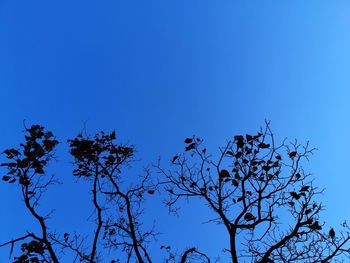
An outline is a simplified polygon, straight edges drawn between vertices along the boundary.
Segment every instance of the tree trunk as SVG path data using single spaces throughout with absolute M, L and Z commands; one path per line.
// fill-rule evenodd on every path
M 236 232 L 234 229 L 232 232 L 231 230 L 230 237 L 230 249 L 232 261 L 232 263 L 238 263 L 237 253 L 236 248 Z

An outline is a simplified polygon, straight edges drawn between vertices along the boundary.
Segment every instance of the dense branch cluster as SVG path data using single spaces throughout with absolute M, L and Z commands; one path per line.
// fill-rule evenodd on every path
M 265 128 L 254 135 L 238 135 L 221 147 L 218 154 L 209 154 L 202 139 L 195 137 L 185 139 L 185 149 L 183 153 L 174 156 L 168 168 L 159 163 L 154 166 L 154 170 L 147 169 L 138 177 L 125 176 L 125 168 L 132 165 L 134 158 L 134 148 L 116 143 L 116 132 L 107 133 L 101 132 L 92 137 L 81 134 L 68 141 L 70 152 L 74 160 L 73 176 L 80 178 L 79 182 L 88 184 L 91 190 L 91 207 L 94 212 L 94 229 L 88 237 L 78 233 L 59 233 L 48 228 L 48 215 L 42 215 L 37 211 L 42 196 L 49 186 L 57 182 L 55 178 L 46 174 L 46 166 L 54 157 L 54 150 L 58 143 L 52 132 L 45 130 L 42 126 L 34 125 L 26 129 L 25 142 L 18 148 L 13 148 L 3 151 L 7 161 L 0 164 L 7 169 L 7 174 L 1 179 L 10 184 L 17 184 L 27 209 L 40 226 L 40 233 L 27 232 L 22 236 L 1 244 L 0 247 L 10 246 L 10 256 L 14 251 L 15 244 L 21 243 L 20 250 L 21 254 L 13 258 L 14 263 L 61 262 L 62 254 L 68 251 L 73 255 L 72 262 L 105 262 L 104 252 L 108 250 L 115 258 L 111 262 L 120 262 L 121 258 L 126 262 L 154 262 L 148 245 L 154 241 L 157 233 L 154 226 L 147 227 L 143 225 L 144 200 L 147 196 L 164 193 L 169 211 L 177 213 L 182 204 L 181 200 L 199 199 L 207 206 L 213 215 L 209 222 L 223 224 L 229 238 L 229 244 L 222 249 L 230 254 L 231 262 L 323 262 L 340 261 L 349 254 L 348 242 L 350 238 L 348 225 L 344 223 L 341 229 L 326 228 L 320 218 L 320 211 L 324 208 L 317 197 L 323 192 L 317 188 L 309 174 L 302 167 L 302 162 L 308 159 L 314 150 L 308 144 L 302 145 L 296 142 L 277 145 L 267 122 Z M 165 252 L 164 262 L 211 262 L 210 256 L 191 246 L 180 254 L 171 251 L 170 246 L 160 246 L 161 251 Z
M 310 156 L 314 150 L 307 145 L 301 145 L 296 142 L 288 144 L 275 145 L 274 137 L 267 122 L 266 128 L 255 135 L 237 135 L 222 148 L 216 162 L 203 145 L 203 140 L 197 137 L 185 139 L 185 153 L 174 157 L 172 161 L 176 169 L 166 170 L 159 165 L 159 171 L 167 178 L 166 187 L 168 194 L 167 204 L 172 212 L 176 212 L 178 208 L 176 204 L 182 199 L 199 198 L 216 214 L 211 221 L 225 225 L 231 243 L 227 249 L 231 253 L 232 262 L 239 262 L 243 260 L 250 262 L 326 262 L 338 255 L 350 252 L 343 246 L 349 241 L 348 227 L 344 223 L 343 230 L 335 236 L 334 228 L 328 233 L 322 232 L 322 224 L 318 216 L 323 206 L 315 200 L 315 196 L 321 193 L 313 184 L 309 174 L 304 171 L 301 165 L 302 161 Z

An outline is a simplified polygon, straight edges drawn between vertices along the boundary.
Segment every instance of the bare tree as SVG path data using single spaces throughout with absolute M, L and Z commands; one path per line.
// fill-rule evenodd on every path
M 3 151 L 7 161 L 1 165 L 7 169 L 7 175 L 3 176 L 3 181 L 18 185 L 26 208 L 40 227 L 40 233 L 28 231 L 10 241 L 0 244 L 0 248 L 9 246 L 11 257 L 16 243 L 21 243 L 20 255 L 13 258 L 14 263 L 60 262 L 67 250 L 72 255 L 71 262 L 106 262 L 107 251 L 115 258 L 110 262 L 130 262 L 149 263 L 154 262 L 149 245 L 154 242 L 157 234 L 155 225 L 145 226 L 143 222 L 144 202 L 147 197 L 165 191 L 166 204 L 171 212 L 177 212 L 182 199 L 200 198 L 210 209 L 214 215 L 210 222 L 222 224 L 226 229 L 230 242 L 225 250 L 230 253 L 233 262 L 326 262 L 341 260 L 349 254 L 348 242 L 350 238 L 348 226 L 344 223 L 342 229 L 323 231 L 324 224 L 319 217 L 323 206 L 314 198 L 323 193 L 314 184 L 308 173 L 304 172 L 301 163 L 311 155 L 314 150 L 307 144 L 303 146 L 297 143 L 276 145 L 268 123 L 265 128 L 256 135 L 236 136 L 221 148 L 218 156 L 208 154 L 203 145 L 203 140 L 196 137 L 185 139 L 186 147 L 184 153 L 175 156 L 172 161 L 172 168 L 166 169 L 159 163 L 155 166 L 159 173 L 158 179 L 148 168 L 130 180 L 130 174 L 126 174 L 126 168 L 133 165 L 135 152 L 134 147 L 117 143 L 115 132 L 107 133 L 102 132 L 92 136 L 83 133 L 68 141 L 70 152 L 74 160 L 73 175 L 79 179 L 79 183 L 86 183 L 90 188 L 94 227 L 89 235 L 78 233 L 59 233 L 48 226 L 48 219 L 51 211 L 42 216 L 38 209 L 43 194 L 49 187 L 57 182 L 56 178 L 47 175 L 46 166 L 54 157 L 54 150 L 58 143 L 52 132 L 45 130 L 42 126 L 34 125 L 26 129 L 25 142 L 18 148 L 13 148 Z M 164 262 L 211 262 L 209 256 L 192 245 L 180 253 L 174 252 L 170 246 L 162 245 L 159 250 L 165 252 Z
M 309 174 L 304 171 L 301 165 L 303 160 L 307 160 L 314 150 L 308 144 L 302 145 L 297 142 L 276 144 L 268 122 L 265 128 L 255 135 L 239 135 L 228 141 L 216 156 L 208 154 L 202 139 L 195 137 L 185 139 L 186 147 L 184 153 L 174 156 L 172 163 L 173 169 L 165 169 L 158 163 L 157 168 L 165 179 L 163 183 L 168 194 L 166 203 L 171 212 L 177 212 L 179 201 L 185 199 L 199 198 L 215 213 L 210 222 L 222 224 L 226 228 L 230 243 L 225 250 L 230 253 L 233 262 L 329 262 L 341 255 L 349 256 L 349 248 L 345 247 L 350 239 L 348 225 L 344 223 L 341 231 L 335 233 L 333 227 L 328 233 L 323 231 L 323 224 L 318 216 L 323 207 L 315 198 L 322 193 L 314 184 Z

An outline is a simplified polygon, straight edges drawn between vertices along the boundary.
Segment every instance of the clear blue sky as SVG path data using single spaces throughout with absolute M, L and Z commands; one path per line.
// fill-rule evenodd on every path
M 0 5 L 0 107 L 1 149 L 17 144 L 21 140 L 24 119 L 29 123 L 40 123 L 54 131 L 62 142 L 78 134 L 85 121 L 89 132 L 116 129 L 121 141 L 135 144 L 143 163 L 155 161 L 160 154 L 166 160 L 183 148 L 182 138 L 195 134 L 203 136 L 213 150 L 236 133 L 255 132 L 267 118 L 272 121 L 272 128 L 279 138 L 309 140 L 318 150 L 307 167 L 314 175 L 320 188 L 326 187 L 324 202 L 327 208 L 324 219 L 334 224 L 344 219 L 350 220 L 350 210 L 344 204 L 350 200 L 350 173 L 348 168 L 350 143 L 350 2 L 346 0 L 243 1 L 206 1 L 202 0 L 152 1 L 81 1 L 31 1 L 1 0 Z M 63 145 L 59 150 L 59 162 L 53 172 L 68 183 L 54 188 L 48 198 L 48 203 L 58 207 L 52 222 L 62 228 L 74 229 L 80 227 L 82 213 L 86 219 L 91 211 L 85 190 L 74 184 L 67 161 L 66 149 Z M 187 222 L 180 219 L 164 220 L 158 223 L 164 235 L 159 238 L 184 246 L 198 243 L 210 253 L 215 254 L 222 239 L 217 232 L 195 224 L 207 220 L 209 215 L 185 212 L 189 224 L 187 233 L 179 237 L 176 222 Z M 0 184 L 0 241 L 19 235 L 26 228 L 36 227 L 29 223 L 15 192 L 6 185 Z M 220 241 L 209 245 L 206 239 L 209 232 Z M 7 250 L 0 250 L 0 262 L 7 261 Z M 159 217 L 163 211 L 160 207 L 148 218 Z M 191 230 L 198 236 L 192 238 Z

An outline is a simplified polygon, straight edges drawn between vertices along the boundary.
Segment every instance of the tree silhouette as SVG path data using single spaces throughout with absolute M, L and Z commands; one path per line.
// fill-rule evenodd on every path
M 145 227 L 142 221 L 145 200 L 149 195 L 164 194 L 169 212 L 178 213 L 182 204 L 181 200 L 197 198 L 207 205 L 213 216 L 209 222 L 222 224 L 227 231 L 229 243 L 224 249 L 230 256 L 232 262 L 339 262 L 349 255 L 350 250 L 347 246 L 350 238 L 350 231 L 345 221 L 339 229 L 330 228 L 328 232 L 320 218 L 320 211 L 324 208 L 317 197 L 323 192 L 317 188 L 309 174 L 304 171 L 301 165 L 314 151 L 308 144 L 304 145 L 296 143 L 276 145 L 268 122 L 265 128 L 255 135 L 239 135 L 228 141 L 220 150 L 218 155 L 210 155 L 204 146 L 203 140 L 197 137 L 186 138 L 184 152 L 173 157 L 170 167 L 165 168 L 160 162 L 155 165 L 153 170 L 147 169 L 136 181 L 126 180 L 124 173 L 125 168 L 132 165 L 135 151 L 134 147 L 116 143 L 116 132 L 107 133 L 101 132 L 92 137 L 85 134 L 80 134 L 67 142 L 74 161 L 73 175 L 89 185 L 92 195 L 91 203 L 95 213 L 95 226 L 89 238 L 78 233 L 59 233 L 50 229 L 47 224 L 50 213 L 42 216 L 38 211 L 42 196 L 49 187 L 58 182 L 53 176 L 48 176 L 45 169 L 55 155 L 55 148 L 59 143 L 52 132 L 37 124 L 26 129 L 25 142 L 18 148 L 7 149 L 3 152 L 7 160 L 1 165 L 7 169 L 7 174 L 2 178 L 4 182 L 18 185 L 25 207 L 40 226 L 39 233 L 27 231 L 24 235 L 1 244 L 0 247 L 10 247 L 10 258 L 14 252 L 14 248 L 17 243 L 21 244 L 19 256 L 15 256 L 12 261 L 17 263 L 54 262 L 62 262 L 62 255 L 67 251 L 72 255 L 71 262 L 103 262 L 105 251 L 112 251 L 114 258 L 110 263 L 122 262 L 153 262 L 149 245 L 157 234 L 155 226 Z M 210 257 L 196 247 L 190 247 L 181 253 L 172 252 L 171 246 L 160 246 L 161 250 L 167 253 L 163 262 L 211 262 Z

